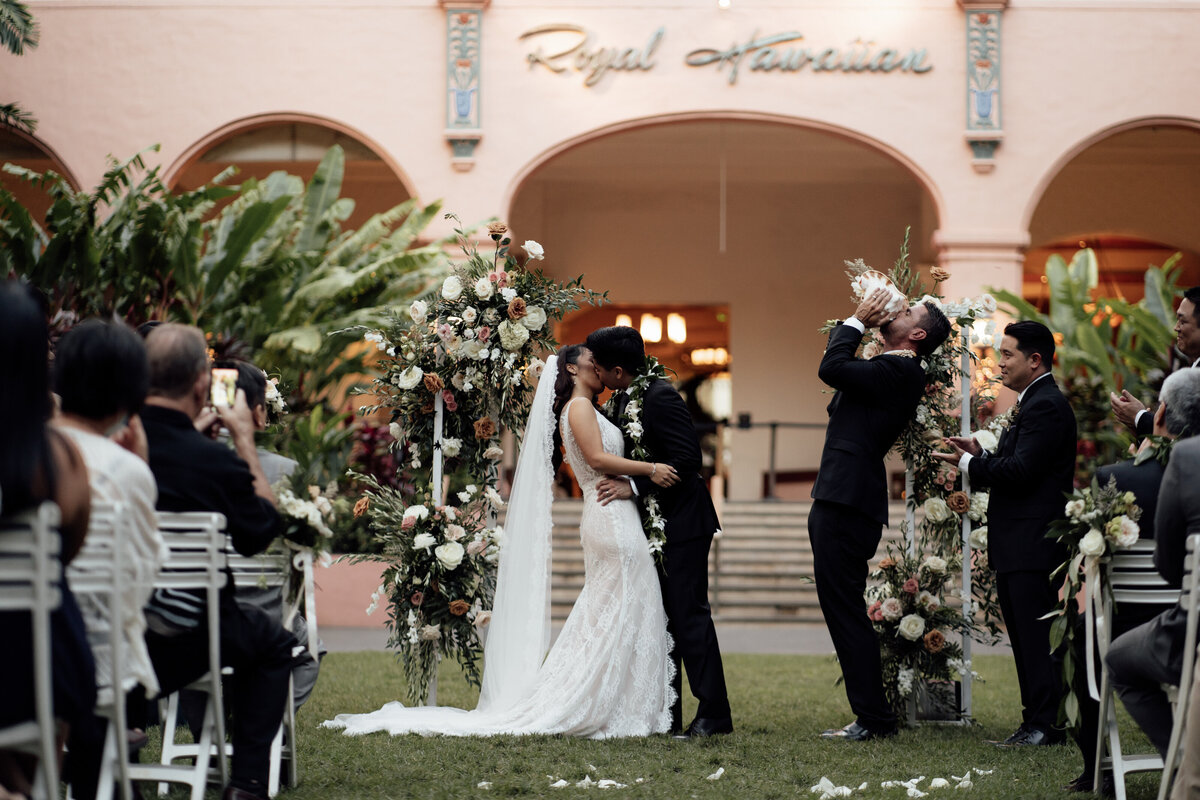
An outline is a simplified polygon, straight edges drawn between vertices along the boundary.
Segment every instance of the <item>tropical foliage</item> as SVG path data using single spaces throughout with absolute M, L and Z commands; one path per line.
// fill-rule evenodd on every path
M 25 3 L 15 0 L 0 0 L 0 45 L 10 53 L 18 56 L 24 54 L 25 50 L 35 48 L 39 40 L 39 32 L 37 24 Z M 36 129 L 37 122 L 33 115 L 14 102 L 0 103 L 0 125 L 6 125 L 31 133 Z

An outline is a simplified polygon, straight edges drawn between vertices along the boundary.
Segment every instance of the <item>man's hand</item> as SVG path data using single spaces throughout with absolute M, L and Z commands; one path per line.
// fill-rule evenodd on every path
M 111 437 L 115 443 L 136 455 L 144 461 L 148 462 L 148 441 L 139 416 L 131 415 L 125 427 Z
M 597 495 L 600 503 L 603 507 L 613 500 L 621 500 L 633 498 L 633 490 L 627 478 L 610 476 L 600 481 L 597 485 Z
M 952 452 L 936 452 L 930 453 L 933 457 L 951 464 L 957 465 L 965 452 L 976 458 L 983 453 L 982 446 L 972 437 L 944 437 L 943 442 L 952 448 Z
M 220 418 L 216 410 L 212 406 L 207 406 L 202 409 L 197 417 L 193 420 L 193 424 L 196 430 L 211 439 L 215 439 L 218 431 Z
M 250 442 L 253 446 L 255 427 L 253 415 L 247 403 L 244 390 L 238 388 L 234 406 L 216 406 L 216 412 L 225 428 L 229 430 L 231 437 L 236 444 L 245 441 Z
M 1146 409 L 1145 405 L 1135 398 L 1126 390 L 1122 390 L 1121 395 L 1110 393 L 1110 397 L 1113 413 L 1121 423 L 1132 429 L 1136 427 L 1136 418 L 1139 412 Z
M 858 318 L 867 329 L 877 327 L 895 316 L 886 309 L 892 295 L 886 289 L 877 289 L 864 298 L 856 310 L 854 316 Z

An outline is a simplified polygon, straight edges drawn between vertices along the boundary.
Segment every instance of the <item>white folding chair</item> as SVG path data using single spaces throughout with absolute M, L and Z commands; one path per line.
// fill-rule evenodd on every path
M 39 761 L 33 789 L 34 798 L 57 798 L 59 786 L 56 725 L 53 713 L 50 620 L 51 612 L 61 605 L 60 514 L 58 507 L 48 501 L 35 510 L 0 519 L 0 612 L 29 612 L 32 626 L 35 719 L 0 729 L 0 749 L 20 751 L 38 756 Z M 13 657 L 26 657 L 23 653 Z
M 166 795 L 168 782 L 189 784 L 191 800 L 202 800 L 210 775 L 210 764 L 215 758 L 216 764 L 211 779 L 223 786 L 228 783 L 228 765 L 224 748 L 212 748 L 213 743 L 225 741 L 225 721 L 220 682 L 220 591 L 225 581 L 223 552 L 225 519 L 221 514 L 202 512 L 172 513 L 160 512 L 157 525 L 170 554 L 155 583 L 156 588 L 204 590 L 206 594 L 208 638 L 208 672 L 188 687 L 206 692 L 206 705 L 199 746 L 193 754 L 194 765 L 174 764 L 175 759 L 183 757 L 174 741 L 175 719 L 164 720 L 162 752 L 159 764 L 130 764 L 128 770 L 130 779 L 136 781 L 159 781 L 159 795 Z
M 249 557 L 238 554 L 227 539 L 224 543 L 223 554 L 236 589 L 267 588 L 285 590 L 290 574 L 289 554 L 285 552 L 267 552 Z M 268 791 L 270 797 L 275 797 L 280 787 L 283 765 L 286 760 L 288 771 L 288 786 L 295 786 L 298 780 L 295 744 L 296 733 L 292 683 L 290 677 L 283 721 L 271 745 Z M 174 741 L 174 729 L 179 723 L 179 694 L 172 694 L 168 701 L 163 728 L 163 739 Z M 172 758 L 197 757 L 203 745 L 201 743 L 181 744 L 172 743 Z M 225 742 L 224 755 L 228 758 L 233 758 L 234 752 L 232 742 Z M 234 669 L 224 666 L 222 675 L 231 675 Z
M 1197 629 L 1200 622 L 1200 534 L 1194 534 L 1187 537 L 1185 567 L 1180 602 L 1187 610 L 1187 617 L 1181 677 L 1173 699 L 1173 725 L 1158 796 L 1159 800 L 1167 800 L 1176 769 L 1180 766 L 1184 755 L 1181 748 L 1190 698 L 1197 645 Z
M 126 767 L 129 761 L 126 714 L 126 694 L 134 685 L 126 675 L 124 636 L 122 628 L 122 582 L 128 579 L 123 564 L 123 523 L 126 507 L 123 503 L 93 503 L 84 545 L 67 569 L 67 581 L 81 608 L 96 665 L 97 693 L 97 713 L 108 720 L 97 790 L 98 800 L 111 800 L 114 782 L 119 786 L 122 800 L 132 800 L 132 791 Z
M 1113 620 L 1113 606 L 1147 604 L 1169 605 L 1178 601 L 1180 591 L 1169 586 L 1158 573 L 1153 562 L 1154 540 L 1144 538 L 1127 549 L 1115 552 L 1107 566 L 1109 592 L 1103 599 L 1105 620 Z M 1125 775 L 1132 773 L 1163 769 L 1163 761 L 1158 754 L 1124 754 L 1120 739 L 1117 722 L 1115 697 L 1107 664 L 1102 662 L 1099 718 L 1094 779 L 1094 785 L 1100 787 L 1104 769 L 1112 769 L 1116 800 L 1126 800 Z M 1111 625 L 1107 625 L 1097 634 L 1101 640 L 1100 651 L 1106 653 L 1111 637 Z

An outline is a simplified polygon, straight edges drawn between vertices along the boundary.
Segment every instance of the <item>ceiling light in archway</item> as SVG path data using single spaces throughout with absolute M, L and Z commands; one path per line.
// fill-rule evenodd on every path
M 731 8 L 731 0 L 717 0 L 717 4 L 718 8 L 723 10 Z
M 687 335 L 685 318 L 680 313 L 670 313 L 667 317 L 667 336 L 670 341 L 677 344 L 685 343 Z
M 644 341 L 656 343 L 662 341 L 663 327 L 663 323 L 662 318 L 652 314 L 646 313 L 641 315 L 640 326 L 640 333 Z

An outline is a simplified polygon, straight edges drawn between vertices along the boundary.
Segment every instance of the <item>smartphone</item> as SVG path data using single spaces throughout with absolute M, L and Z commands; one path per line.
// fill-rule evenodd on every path
M 236 398 L 238 370 L 230 368 L 213 368 L 212 372 L 211 389 L 211 400 L 213 405 L 219 407 L 233 407 Z

